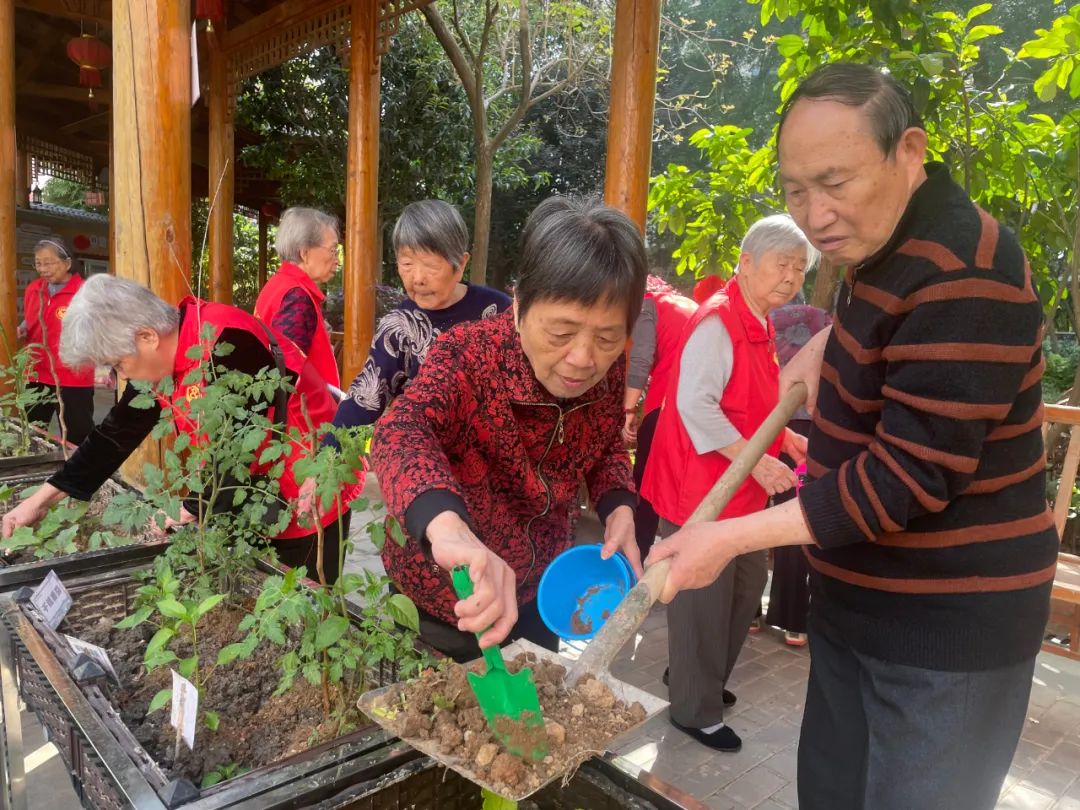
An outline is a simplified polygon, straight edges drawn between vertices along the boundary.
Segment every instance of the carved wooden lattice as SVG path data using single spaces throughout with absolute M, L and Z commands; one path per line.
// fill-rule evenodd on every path
M 270 32 L 231 53 L 229 60 L 229 95 L 234 98 L 239 84 L 244 80 L 283 63 L 289 59 L 309 53 L 320 47 L 335 46 L 343 55 L 347 53 L 351 31 L 351 2 L 343 2 L 317 12 L 288 26 Z M 428 4 L 431 0 L 380 0 L 379 38 L 378 45 L 380 54 L 387 54 L 392 36 L 397 32 L 401 15 Z
M 283 63 L 295 57 L 309 53 L 318 48 L 330 45 L 343 48 L 351 34 L 351 3 L 344 2 L 284 28 L 272 31 L 245 46 L 230 56 L 229 65 L 231 94 L 243 80 Z
M 380 54 L 384 55 L 389 52 L 391 38 L 398 32 L 400 18 L 403 14 L 429 4 L 433 0 L 380 0 L 380 12 L 378 50 Z
M 18 145 L 21 150 L 29 155 L 31 163 L 31 176 L 35 178 L 39 175 L 44 174 L 78 183 L 87 186 L 92 185 L 94 178 L 94 167 L 92 158 L 77 152 L 30 136 L 19 136 Z

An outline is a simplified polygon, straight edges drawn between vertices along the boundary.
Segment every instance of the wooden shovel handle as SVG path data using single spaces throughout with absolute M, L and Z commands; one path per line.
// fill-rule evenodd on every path
M 584 673 L 596 673 L 608 670 L 613 659 L 637 629 L 663 591 L 671 566 L 670 557 L 648 567 L 639 583 L 633 588 L 593 639 L 568 674 L 568 683 L 575 684 Z M 718 517 L 757 463 L 807 397 L 807 388 L 803 383 L 797 383 L 789 389 L 687 520 L 686 524 L 711 521 Z
M 806 399 L 807 389 L 804 383 L 796 383 L 785 394 L 748 441 L 746 445 L 688 518 L 686 524 L 715 521 L 774 441 Z M 653 603 L 658 598 L 664 587 L 671 565 L 670 557 L 651 566 L 645 571 L 642 581 L 647 584 Z

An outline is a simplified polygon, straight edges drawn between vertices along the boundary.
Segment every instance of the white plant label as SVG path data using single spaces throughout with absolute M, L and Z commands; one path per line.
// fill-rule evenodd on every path
M 65 617 L 72 604 L 72 598 L 55 572 L 52 570 L 33 592 L 30 602 L 36 608 L 50 628 L 56 629 Z
M 108 655 L 107 651 L 103 648 L 69 635 L 64 635 L 76 655 L 85 654 L 97 663 L 116 680 L 120 681 Z
M 170 724 L 177 729 L 189 748 L 193 751 L 199 698 L 197 687 L 172 669 L 172 699 Z

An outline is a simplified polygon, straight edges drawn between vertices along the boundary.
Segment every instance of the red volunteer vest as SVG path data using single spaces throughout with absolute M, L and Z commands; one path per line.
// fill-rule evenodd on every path
M 669 293 L 657 294 L 646 293 L 646 298 L 651 298 L 654 302 L 657 310 L 656 329 L 656 344 L 653 366 L 642 412 L 647 414 L 661 406 L 666 393 L 670 375 L 676 364 L 684 329 L 698 307 L 693 301 L 683 296 Z
M 724 279 L 718 275 L 713 274 L 704 277 L 696 283 L 693 289 L 692 294 L 694 301 L 701 305 L 717 292 L 724 289 L 726 283 Z
M 193 443 L 202 441 L 202 434 L 197 424 L 186 417 L 190 400 L 201 395 L 201 384 L 184 383 L 192 370 L 208 358 L 213 343 L 225 328 L 235 328 L 251 333 L 266 347 L 271 347 L 267 332 L 254 316 L 232 306 L 202 301 L 189 296 L 179 304 L 183 316 L 174 363 L 172 402 L 162 400 L 162 405 L 175 407 L 178 429 L 189 435 Z M 325 384 L 310 362 L 292 342 L 278 334 L 274 333 L 287 369 L 297 375 L 295 390 L 289 394 L 285 428 L 296 428 L 306 435 L 310 433 L 310 425 L 317 426 L 333 420 L 336 409 Z M 292 472 L 294 462 L 314 448 L 297 442 L 286 461 L 285 470 L 279 482 L 281 496 L 291 502 L 298 496 L 300 487 Z M 300 525 L 294 515 L 287 529 L 277 537 L 283 539 L 299 537 L 311 534 L 315 528 L 308 524 Z M 213 339 L 205 345 L 202 359 L 193 359 L 187 354 L 191 347 L 200 344 L 200 335 L 208 322 L 213 328 Z M 333 522 L 348 503 L 347 493 L 342 496 L 322 517 L 324 527 Z M 252 472 L 263 473 L 270 465 L 253 465 Z M 276 419 L 273 405 L 268 412 L 268 419 Z M 360 486 L 364 482 L 360 473 Z
M 325 295 L 300 267 L 284 261 L 278 271 L 269 279 L 260 292 L 255 305 L 255 315 L 266 324 L 271 325 L 280 308 L 283 298 L 292 289 L 299 287 L 307 293 L 313 303 L 317 317 L 317 324 L 308 355 L 308 360 L 325 382 L 338 388 L 341 384 L 340 375 L 322 308 Z
M 38 344 L 31 349 L 33 359 L 27 375 L 30 380 L 49 385 L 59 385 L 65 387 L 92 387 L 94 383 L 94 366 L 76 370 L 64 366 L 59 359 L 59 349 L 63 318 L 75 294 L 83 284 L 82 276 L 73 273 L 66 285 L 50 298 L 47 281 L 39 277 L 29 284 L 24 293 L 24 317 L 27 324 L 27 345 Z
M 772 325 L 763 326 L 744 301 L 737 280 L 733 277 L 721 291 L 702 304 L 685 329 L 677 354 L 680 359 L 689 336 L 705 317 L 714 313 L 721 318 L 733 345 L 733 369 L 720 401 L 720 408 L 745 439 L 752 435 L 778 402 L 779 367 L 776 358 Z M 681 526 L 731 463 L 717 451 L 698 455 L 678 413 L 677 400 L 680 369 L 677 362 L 671 372 L 666 396 L 659 418 L 642 486 L 642 495 L 662 518 Z M 720 517 L 729 518 L 760 511 L 767 503 L 766 491 L 751 477 L 744 482 Z M 768 451 L 770 455 L 778 456 L 783 437 L 778 437 Z M 709 357 L 695 358 L 695 362 L 711 362 Z

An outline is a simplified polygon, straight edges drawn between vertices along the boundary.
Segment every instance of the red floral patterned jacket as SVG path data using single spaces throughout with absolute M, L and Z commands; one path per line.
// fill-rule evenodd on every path
M 455 599 L 448 574 L 433 562 L 424 534 L 430 520 L 447 509 L 460 513 L 480 539 L 510 565 L 516 574 L 519 605 L 534 600 L 541 573 L 556 555 L 569 547 L 580 482 L 584 480 L 602 521 L 617 505 L 635 505 L 629 456 L 620 438 L 625 361 L 621 358 L 598 384 L 575 400 L 557 400 L 538 383 L 525 356 L 514 325 L 512 309 L 495 319 L 459 325 L 439 337 L 418 374 L 377 424 L 372 447 L 373 464 L 389 511 L 406 527 L 407 543 L 402 547 L 388 537 L 382 556 L 389 576 L 419 607 L 446 622 L 457 623 L 452 609 Z

